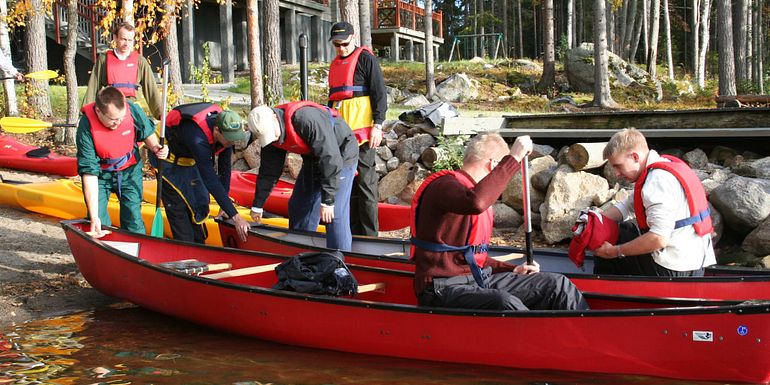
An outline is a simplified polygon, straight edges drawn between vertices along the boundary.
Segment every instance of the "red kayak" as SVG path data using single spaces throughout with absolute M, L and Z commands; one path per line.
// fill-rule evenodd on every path
M 612 294 L 646 296 L 688 298 L 705 298 L 727 300 L 744 300 L 755 299 L 770 300 L 770 270 L 746 268 L 727 269 L 723 268 L 707 268 L 706 277 L 682 277 L 678 278 L 658 277 L 598 275 L 590 274 L 593 269 L 593 261 L 589 256 L 586 260 L 586 271 L 577 268 L 569 259 L 566 253 L 560 250 L 535 250 L 535 260 L 541 265 L 541 271 L 556 272 L 567 275 L 576 286 L 584 291 Z M 225 221 L 217 220 L 223 245 L 234 248 L 284 254 L 295 254 L 308 251 L 326 251 L 324 234 L 284 229 L 263 225 L 253 226 L 245 243 L 239 239 L 232 224 Z M 409 254 L 409 243 L 404 240 L 354 236 L 352 251 L 345 253 L 346 261 L 353 264 L 414 272 L 414 264 L 407 258 Z M 494 246 L 490 248 L 490 256 L 507 260 L 524 257 L 523 251 L 517 248 Z
M 469 375 L 481 365 L 588 372 L 639 374 L 693 380 L 767 383 L 770 379 L 770 308 L 767 302 L 749 303 L 614 296 L 585 294 L 592 311 L 491 311 L 424 307 L 416 306 L 412 288 L 413 274 L 401 271 L 355 266 L 348 266 L 359 284 L 358 295 L 339 297 L 309 294 L 272 289 L 276 283 L 275 266 L 289 257 L 201 245 L 129 233 L 115 228 L 105 238 L 95 239 L 85 234 L 90 223 L 80 220 L 61 222 L 78 267 L 87 281 L 104 294 L 132 302 L 148 309 L 229 332 L 287 344 L 357 353 L 467 364 Z M 201 269 L 180 268 L 179 264 L 191 262 L 191 256 Z
M 409 226 L 409 217 L 410 207 L 408 206 L 383 203 L 378 203 L 379 227 L 379 231 L 388 231 L 397 230 Z M 233 171 L 231 177 L 230 196 L 239 204 L 246 207 L 251 207 L 255 191 L 256 183 L 258 177 L 257 174 Z M 265 204 L 264 209 L 271 213 L 286 217 L 288 217 L 288 203 L 293 187 L 292 183 L 279 180 Z
M 0 135 L 0 167 L 40 173 L 59 175 L 68 177 L 77 175 L 77 161 L 75 157 L 65 156 L 52 153 L 45 147 L 36 147 L 22 143 L 11 137 L 6 135 Z

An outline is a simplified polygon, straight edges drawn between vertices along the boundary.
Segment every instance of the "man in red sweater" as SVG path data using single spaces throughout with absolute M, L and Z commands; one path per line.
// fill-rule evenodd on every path
M 587 309 L 588 305 L 579 290 L 564 275 L 553 273 L 539 273 L 539 264 L 527 265 L 515 265 L 488 258 L 487 252 L 492 231 L 493 219 L 492 207 L 510 180 L 520 169 L 520 161 L 532 151 L 532 140 L 527 136 L 518 137 L 510 149 L 499 134 L 485 133 L 476 136 L 467 143 L 463 167 L 458 171 L 437 173 L 428 178 L 416 193 L 412 205 L 412 257 L 416 265 L 414 289 L 420 305 L 427 306 L 499 310 L 560 309 L 566 310 Z

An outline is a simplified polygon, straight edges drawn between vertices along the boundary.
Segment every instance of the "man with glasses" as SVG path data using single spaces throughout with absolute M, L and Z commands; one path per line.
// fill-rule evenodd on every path
M 143 141 L 148 150 L 161 159 L 165 159 L 168 153 L 168 146 L 161 146 L 154 132 L 154 125 L 139 106 L 126 100 L 125 96 L 115 87 L 106 87 L 98 92 L 95 102 L 83 106 L 82 113 L 76 134 L 78 172 L 82 179 L 84 197 L 91 224 L 90 233 L 97 237 L 102 235 L 101 225 L 111 225 L 107 209 L 110 194 L 115 192 L 120 202 L 120 223 L 122 228 L 137 233 L 144 233 L 145 229 L 141 214 L 142 186 L 142 166 L 137 141 Z
M 353 27 L 349 22 L 339 22 L 332 26 L 330 40 L 335 48 L 337 55 L 329 67 L 329 106 L 338 110 L 342 118 L 346 121 L 353 131 L 359 144 L 358 172 L 351 196 L 350 207 L 351 230 L 353 234 L 373 236 L 378 236 L 378 184 L 379 178 L 375 169 L 375 148 L 379 146 L 383 138 L 382 127 L 387 111 L 387 100 L 385 84 L 379 63 L 369 47 L 357 47 Z
M 113 48 L 100 55 L 93 67 L 84 98 L 83 105 L 94 102 L 98 91 L 104 87 L 111 86 L 120 90 L 132 102 L 136 101 L 137 90 L 141 87 L 142 93 L 148 105 L 153 117 L 160 120 L 162 107 L 162 96 L 157 87 L 151 66 L 145 58 L 134 51 L 135 37 L 136 32 L 134 26 L 122 21 L 113 28 L 113 38 L 112 42 Z

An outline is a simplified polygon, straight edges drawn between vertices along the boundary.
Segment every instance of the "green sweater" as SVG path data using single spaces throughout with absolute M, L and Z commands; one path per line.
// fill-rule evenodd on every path
M 96 153 L 88 119 L 84 114 L 81 114 L 80 121 L 76 133 L 78 173 L 80 176 L 85 174 L 92 175 L 101 176 L 102 172 L 99 163 L 99 158 Z M 136 131 L 136 142 L 143 141 L 156 131 L 154 126 L 140 106 L 131 102 L 128 103 L 134 123 L 134 127 Z M 137 160 L 141 161 L 138 145 L 134 145 L 134 154 Z
M 137 82 L 154 118 L 160 119 L 162 107 L 162 95 L 156 84 L 152 69 L 146 58 L 140 55 L 138 59 Z M 94 102 L 98 91 L 107 86 L 106 69 L 106 54 L 102 52 L 99 56 L 92 70 L 83 102 L 84 105 Z

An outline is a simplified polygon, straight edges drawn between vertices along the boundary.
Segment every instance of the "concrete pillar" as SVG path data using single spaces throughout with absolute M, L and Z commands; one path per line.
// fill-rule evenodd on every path
M 195 62 L 196 54 L 196 46 L 194 36 L 194 14 L 195 8 L 193 0 L 187 0 L 185 7 L 186 17 L 181 18 L 182 30 L 182 43 L 180 47 L 181 53 L 181 60 L 180 64 L 183 81 L 187 83 L 192 83 L 190 66 L 196 66 Z
M 234 81 L 235 57 L 233 42 L 232 0 L 226 0 L 224 4 L 220 5 L 220 10 L 219 14 L 220 26 L 221 58 L 221 71 L 224 82 L 229 83 Z
M 398 34 L 394 33 L 391 39 L 391 60 L 395 61 L 396 62 L 400 61 L 400 50 L 399 39 Z
M 298 34 L 298 29 L 296 23 L 296 11 L 290 8 L 284 10 L 283 15 L 284 34 L 281 44 L 285 47 L 286 61 L 287 64 L 297 64 L 297 54 L 298 46 L 297 42 Z
M 405 50 L 406 48 L 406 56 L 409 61 L 414 61 L 415 59 L 415 54 L 414 56 L 415 50 L 415 44 L 413 39 L 409 38 L 410 39 L 407 39 Z
M 310 16 L 309 53 L 309 61 L 311 60 L 317 62 L 324 62 L 326 58 L 324 54 L 324 44 L 327 44 L 328 37 L 326 31 L 323 30 L 323 24 L 320 16 Z

